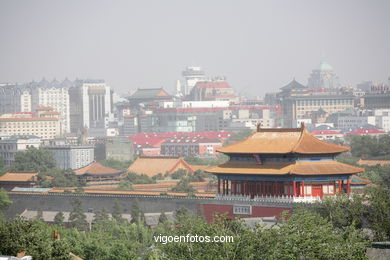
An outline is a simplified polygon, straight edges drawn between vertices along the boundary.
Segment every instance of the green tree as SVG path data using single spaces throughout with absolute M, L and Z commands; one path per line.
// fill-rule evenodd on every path
M 78 229 L 79 230 L 87 230 L 89 225 L 86 219 L 86 215 L 84 213 L 81 200 L 77 199 L 76 199 L 72 201 L 72 210 L 70 213 L 69 218 L 69 222 L 70 226 Z
M 165 212 L 162 211 L 159 217 L 158 223 L 161 224 L 165 223 L 169 220 L 168 219 L 166 215 Z
M 386 241 L 390 240 L 390 190 L 379 187 L 374 188 L 368 188 L 367 193 L 369 199 L 367 205 L 368 203 L 368 217 L 369 227 L 374 231 L 375 239 L 378 241 Z
M 122 161 L 111 158 L 109 158 L 100 162 L 107 167 L 109 167 L 120 170 L 124 171 L 127 170 L 130 165 L 131 165 L 132 161 Z
M 62 242 L 54 242 L 52 238 L 52 231 L 48 225 L 36 219 L 27 220 L 20 218 L 15 218 L 8 221 L 0 220 L 0 236 L 1 240 L 0 247 L 0 254 L 5 255 L 15 255 L 19 252 L 25 251 L 27 255 L 31 255 L 35 259 L 55 260 L 60 259 L 69 259 L 69 255 L 67 249 L 64 247 L 57 247 L 57 244 Z
M 308 206 L 309 209 L 316 213 L 320 214 L 324 218 L 328 220 L 337 228 L 345 228 L 352 225 L 356 227 L 361 228 L 363 224 L 363 216 L 367 215 L 367 209 L 364 205 L 362 196 L 357 195 L 353 195 L 352 199 L 345 195 L 346 196 L 338 196 L 330 198 L 325 198 L 321 201 Z
M 115 201 L 113 208 L 112 214 L 112 218 L 116 220 L 116 221 L 120 223 L 124 222 L 124 219 L 122 217 L 122 210 L 119 203 L 117 202 L 119 201 Z
M 9 207 L 10 204 L 11 206 L 12 201 L 9 199 L 8 194 L 4 189 L 0 188 L 0 214 Z
M 182 192 L 192 194 L 196 192 L 195 188 L 190 184 L 190 182 L 189 178 L 183 178 L 178 182 L 176 186 L 174 186 L 171 190 L 174 192 Z
M 353 226 L 348 227 L 345 231 L 337 231 L 331 223 L 317 214 L 306 211 L 296 211 L 287 221 L 280 226 L 276 233 L 277 240 L 275 246 L 275 248 L 270 256 L 271 259 L 360 259 L 366 259 L 365 251 L 369 244 L 359 233 Z
M 136 198 L 132 201 L 131 212 L 131 223 L 142 223 L 143 220 L 144 222 L 144 214 L 141 209 L 139 203 L 138 199 Z
M 154 180 L 148 176 L 144 174 L 139 174 L 132 172 L 128 172 L 125 179 L 129 181 L 130 183 L 135 184 L 147 184 L 156 183 L 156 180 Z
M 42 148 L 29 147 L 26 151 L 20 151 L 15 154 L 15 160 L 11 168 L 12 171 L 27 171 L 46 172 L 55 168 L 56 166 L 53 154 L 49 151 Z
M 109 215 L 107 211 L 106 212 L 105 208 L 100 209 L 102 210 L 96 212 L 94 216 L 94 223 L 103 222 L 108 221 L 109 219 Z
M 127 191 L 133 190 L 133 188 L 132 183 L 128 180 L 121 180 L 117 188 L 119 190 L 129 190 Z
M 181 222 L 191 217 L 191 214 L 189 210 L 183 206 L 179 208 L 175 211 L 174 215 L 177 221 L 180 222 Z
M 54 224 L 61 226 L 63 226 L 65 217 L 64 216 L 63 212 L 61 211 L 60 211 L 55 215 L 54 220 Z

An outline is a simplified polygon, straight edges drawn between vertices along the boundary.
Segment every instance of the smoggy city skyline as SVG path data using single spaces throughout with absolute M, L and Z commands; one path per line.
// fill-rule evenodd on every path
M 0 34 L 2 38 L 0 45 L 0 82 L 27 82 L 33 80 L 40 81 L 44 76 L 47 80 L 58 79 L 92 78 L 105 79 L 117 92 L 122 93 L 139 88 L 163 87 L 173 93 L 176 80 L 182 78 L 181 73 L 187 66 L 201 66 L 208 76 L 225 76 L 238 94 L 263 95 L 267 92 L 276 91 L 294 78 L 305 85 L 310 74 L 323 60 L 332 65 L 342 85 L 354 85 L 364 80 L 386 82 L 390 74 L 390 29 L 387 25 L 390 6 L 389 1 L 329 1 L 325 2 L 315 1 L 117 1 L 39 1 L 0 1 Z

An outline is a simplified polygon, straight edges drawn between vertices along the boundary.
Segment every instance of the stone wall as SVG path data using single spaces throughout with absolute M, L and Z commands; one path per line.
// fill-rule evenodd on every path
M 42 194 L 25 193 L 21 194 L 9 194 L 10 198 L 13 202 L 5 213 L 6 217 L 12 217 L 23 212 L 26 209 L 31 210 L 54 211 L 72 211 L 71 202 L 77 198 L 81 200 L 85 212 L 90 211 L 94 212 L 104 208 L 111 213 L 114 203 L 117 201 L 120 205 L 124 213 L 130 213 L 132 202 L 137 198 L 141 208 L 145 213 L 162 212 L 167 212 L 174 211 L 180 207 L 184 207 L 196 213 L 199 204 L 219 204 L 228 205 L 237 204 L 276 207 L 285 207 L 292 208 L 291 204 L 262 203 L 251 201 L 242 201 L 220 200 L 212 198 L 195 198 L 183 197 L 161 196 L 124 195 L 116 195 L 70 194 Z

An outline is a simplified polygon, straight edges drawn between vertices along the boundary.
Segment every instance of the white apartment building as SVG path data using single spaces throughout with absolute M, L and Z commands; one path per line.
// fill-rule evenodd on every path
M 48 146 L 44 149 L 51 151 L 53 155 L 56 162 L 57 167 L 64 169 L 72 169 L 72 170 L 81 168 L 93 162 L 94 160 L 94 146 L 78 146 L 64 145 L 62 146 Z
M 60 136 L 60 120 L 56 117 L 42 117 L 38 116 L 33 113 L 29 112 L 22 112 L 18 113 L 14 113 L 4 114 L 0 116 L 0 132 L 4 132 L 10 135 L 30 135 L 37 136 L 43 139 L 53 139 Z
M 38 86 L 31 89 L 31 99 L 32 107 L 39 107 L 43 106 L 47 107 L 51 107 L 60 113 L 61 131 L 63 133 L 70 133 L 70 108 L 68 88 L 64 87 L 55 86 L 51 86 L 43 87 Z
M 2 157 L 4 161 L 4 163 L 6 167 L 10 167 L 13 163 L 15 160 L 15 154 L 19 151 L 24 151 L 28 148 L 31 147 L 39 148 L 41 144 L 41 140 L 39 137 L 30 135 L 13 135 L 15 136 L 6 137 L 1 139 L 0 142 L 0 157 Z

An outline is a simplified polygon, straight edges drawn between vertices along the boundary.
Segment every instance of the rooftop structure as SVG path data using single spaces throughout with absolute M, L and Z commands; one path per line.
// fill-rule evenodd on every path
M 319 67 L 313 70 L 308 80 L 308 87 L 311 88 L 317 88 L 315 89 L 323 88 L 327 89 L 332 88 L 337 88 L 339 87 L 338 78 L 334 72 L 334 71 L 333 67 L 328 64 L 328 63 L 324 61 L 320 63 Z
M 106 182 L 119 181 L 122 177 L 123 171 L 109 167 L 105 166 L 98 162 L 93 162 L 88 165 L 76 170 L 74 170 L 75 175 L 79 178 L 83 179 L 87 182 Z
M 20 187 L 31 188 L 35 187 L 38 179 L 38 173 L 36 172 L 8 172 L 1 176 L 0 177 L 0 188 L 3 188 L 7 190 L 11 190 L 16 187 Z
M 189 96 L 191 100 L 200 101 L 206 101 L 210 100 L 221 101 L 238 102 L 238 98 L 234 93 L 234 89 L 225 81 L 198 81 L 192 89 Z
M 140 174 L 144 174 L 150 177 L 152 177 L 160 173 L 164 175 L 165 173 L 171 174 L 179 169 L 183 169 L 188 171 L 192 173 L 194 171 L 189 164 L 185 162 L 182 158 L 178 157 L 167 157 L 159 156 L 153 157 L 139 156 L 134 162 L 128 169 L 128 172 L 134 172 Z

